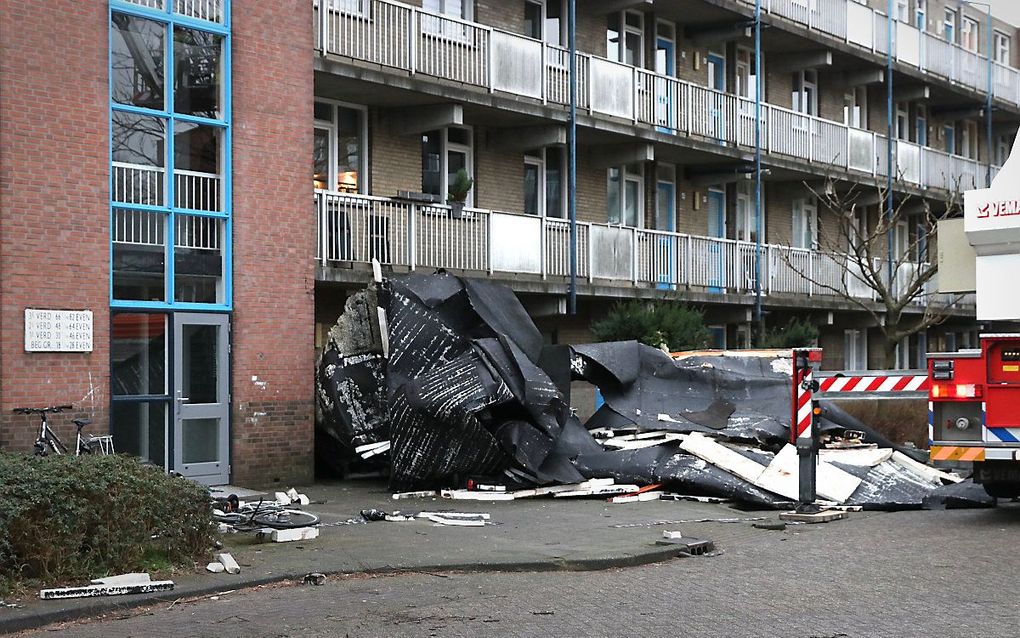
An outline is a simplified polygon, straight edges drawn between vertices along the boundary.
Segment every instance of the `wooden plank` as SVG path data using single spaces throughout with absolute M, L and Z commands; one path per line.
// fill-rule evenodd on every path
M 824 462 L 836 462 L 859 467 L 874 467 L 890 459 L 894 450 L 890 448 L 856 448 L 854 449 L 824 449 L 820 450 L 819 458 Z
M 792 500 L 799 499 L 799 461 L 796 448 L 788 443 L 775 457 L 768 467 L 757 480 L 752 482 L 757 486 Z M 816 468 L 816 492 L 819 497 L 842 504 L 849 498 L 861 483 L 860 479 L 826 462 L 819 462 Z
M 891 460 L 905 469 L 936 485 L 942 485 L 943 481 L 955 483 L 960 483 L 963 479 L 956 474 L 944 472 L 937 469 L 921 463 L 900 452 L 896 451 L 892 454 Z
M 764 471 L 766 467 L 727 448 L 708 437 L 698 433 L 690 433 L 681 444 L 680 448 L 716 466 L 753 484 Z

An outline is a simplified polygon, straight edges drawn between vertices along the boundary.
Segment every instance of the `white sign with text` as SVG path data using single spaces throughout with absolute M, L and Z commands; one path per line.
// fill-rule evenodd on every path
M 93 348 L 93 312 L 86 310 L 51 310 L 25 309 L 25 352 L 91 352 Z

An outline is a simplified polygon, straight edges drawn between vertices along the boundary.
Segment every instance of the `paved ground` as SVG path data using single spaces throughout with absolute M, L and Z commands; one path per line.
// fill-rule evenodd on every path
M 1020 632 L 1016 587 L 1020 556 L 1014 549 L 1020 528 L 1020 505 L 1012 504 L 993 510 L 853 514 L 850 520 L 825 525 L 792 527 L 783 532 L 753 529 L 749 523 L 695 523 L 622 529 L 660 534 L 662 529 L 681 529 L 688 534 L 713 538 L 723 552 L 715 556 L 674 559 L 648 566 L 592 572 L 418 573 L 389 576 L 332 577 L 325 586 L 278 586 L 156 606 L 96 622 L 50 627 L 67 637 L 294 636 L 743 636 L 846 637 L 899 636 L 1017 636 Z M 657 517 L 637 503 L 622 517 L 637 522 L 651 522 Z M 592 534 L 618 526 L 615 510 L 609 520 L 591 519 Z

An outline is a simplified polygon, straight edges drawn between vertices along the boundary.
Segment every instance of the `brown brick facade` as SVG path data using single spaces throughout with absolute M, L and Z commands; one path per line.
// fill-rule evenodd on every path
M 233 412 L 232 431 L 233 480 L 241 484 L 295 483 L 309 480 L 312 474 L 314 330 L 314 261 L 309 250 L 316 238 L 310 185 L 313 107 L 311 3 L 236 2 L 233 8 L 233 45 L 234 299 L 232 373 Z
M 12 416 L 12 407 L 71 404 L 95 420 L 94 432 L 106 431 L 109 390 L 109 90 L 107 68 L 108 13 L 106 3 L 56 0 L 47 4 L 46 11 L 60 19 L 42 20 L 39 3 L 26 0 L 0 0 L 0 163 L 0 400 L 0 448 L 31 449 L 39 420 Z M 90 310 L 95 314 L 92 353 L 26 353 L 24 349 L 24 312 L 26 308 Z M 68 418 L 57 420 L 59 434 L 68 441 L 66 425 Z

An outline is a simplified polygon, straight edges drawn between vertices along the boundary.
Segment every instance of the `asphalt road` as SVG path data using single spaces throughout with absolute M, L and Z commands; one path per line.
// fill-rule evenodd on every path
M 277 586 L 152 607 L 101 620 L 49 628 L 25 634 L 77 637 L 136 637 L 419 636 L 747 636 L 846 637 L 899 636 L 1020 636 L 1020 606 L 1017 602 L 1020 566 L 1020 505 L 1012 504 L 992 510 L 852 514 L 849 520 L 777 531 L 755 530 L 747 523 L 685 525 L 685 534 L 712 537 L 721 550 L 717 555 L 683 558 L 644 567 L 594 572 L 408 574 L 395 576 L 330 578 L 324 586 Z

